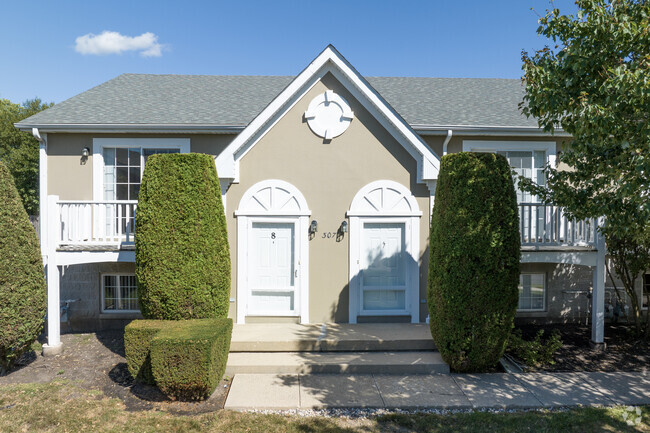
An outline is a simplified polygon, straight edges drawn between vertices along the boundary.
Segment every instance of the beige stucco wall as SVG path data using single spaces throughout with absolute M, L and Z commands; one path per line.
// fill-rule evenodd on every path
M 93 188 L 93 157 L 92 153 L 93 147 L 93 138 L 189 138 L 191 152 L 218 155 L 234 137 L 234 135 L 200 134 L 181 135 L 174 134 L 73 134 L 48 134 L 47 140 L 48 166 L 48 195 L 58 195 L 63 200 L 92 200 Z M 84 147 L 88 147 L 90 154 L 88 158 L 82 158 L 81 154 Z
M 240 183 L 232 185 L 227 194 L 227 216 L 232 262 L 236 264 L 237 250 L 237 221 L 233 214 L 245 192 L 257 182 L 269 179 L 279 179 L 290 183 L 299 189 L 304 196 L 312 213 L 311 218 L 317 220 L 319 233 L 309 242 L 309 308 L 310 322 L 348 322 L 349 232 L 339 243 L 333 238 L 322 238 L 322 232 L 336 232 L 346 215 L 353 198 L 360 189 L 372 181 L 387 179 L 401 183 L 412 191 L 423 214 L 420 225 L 420 257 L 427 255 L 429 218 L 429 192 L 427 187 L 416 182 L 416 162 L 408 153 L 363 107 L 336 79 L 328 75 L 311 89 L 242 159 L 240 165 Z M 345 133 L 329 142 L 314 134 L 303 119 L 303 114 L 312 98 L 329 89 L 333 90 L 347 100 L 356 116 Z M 420 270 L 420 299 L 424 298 L 426 282 L 426 266 Z M 233 298 L 236 294 L 236 269 L 233 269 Z M 422 319 L 426 318 L 425 307 L 420 305 Z M 235 305 L 231 305 L 231 316 L 235 315 Z
M 237 276 L 237 221 L 234 214 L 245 191 L 260 180 L 281 179 L 294 185 L 303 193 L 312 212 L 311 218 L 319 221 L 319 234 L 309 242 L 310 272 L 310 318 L 312 322 L 348 322 L 349 232 L 339 243 L 333 238 L 323 238 L 321 233 L 335 233 L 343 220 L 354 196 L 362 187 L 375 180 L 386 179 L 401 183 L 412 191 L 423 214 L 420 220 L 420 250 L 419 299 L 426 299 L 429 220 L 429 190 L 416 182 L 416 162 L 400 144 L 353 97 L 333 76 L 328 76 L 310 90 L 260 141 L 240 162 L 240 183 L 232 185 L 228 191 L 226 212 L 232 261 L 232 298 L 236 298 Z M 235 135 L 191 134 L 48 134 L 48 194 L 56 194 L 65 200 L 92 200 L 92 144 L 95 137 L 134 138 L 190 138 L 191 151 L 217 155 L 232 141 Z M 568 321 L 584 319 L 587 307 L 582 297 L 565 293 L 567 287 L 588 287 L 591 283 L 589 271 L 578 267 L 569 269 L 564 265 L 537 264 L 522 266 L 522 271 L 544 272 L 547 276 L 548 300 L 546 313 L 520 314 L 521 318 Z M 355 114 L 354 120 L 344 134 L 328 142 L 312 133 L 303 118 L 303 114 L 312 98 L 328 89 L 332 89 L 347 100 Z M 460 152 L 464 140 L 530 141 L 555 141 L 560 151 L 562 140 L 551 137 L 507 137 L 454 135 L 448 147 L 448 153 Z M 441 155 L 444 136 L 427 135 L 422 138 L 436 154 Z M 91 150 L 91 155 L 84 162 L 80 153 L 85 146 Z M 420 320 L 427 316 L 426 304 L 419 303 Z M 236 303 L 231 303 L 230 317 L 236 316 Z
M 567 138 L 562 138 L 546 136 L 528 136 L 530 137 L 518 136 L 514 137 L 510 136 L 488 136 L 464 135 L 461 133 L 454 133 L 448 144 L 447 153 L 457 153 L 462 151 L 462 147 L 463 141 L 471 140 L 509 142 L 510 141 L 545 141 L 556 142 L 556 151 L 561 151 Z M 443 145 L 446 135 L 422 135 L 421 137 L 434 152 L 439 156 L 443 156 Z

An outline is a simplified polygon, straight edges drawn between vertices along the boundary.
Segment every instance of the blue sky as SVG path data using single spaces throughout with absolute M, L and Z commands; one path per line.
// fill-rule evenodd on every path
M 516 78 L 521 76 L 520 50 L 534 51 L 548 43 L 536 34 L 538 16 L 553 6 L 548 0 L 446 1 L 368 1 L 310 0 L 288 1 L 166 1 L 20 0 L 3 4 L 0 22 L 0 97 L 19 103 L 35 96 L 49 102 L 59 102 L 123 73 L 239 75 L 296 75 L 328 44 L 332 43 L 364 76 L 489 77 Z M 576 9 L 570 0 L 555 0 L 554 6 L 571 13 Z M 109 49 L 132 48 L 117 54 L 103 54 Z M 94 37 L 106 31 L 115 32 L 100 39 Z

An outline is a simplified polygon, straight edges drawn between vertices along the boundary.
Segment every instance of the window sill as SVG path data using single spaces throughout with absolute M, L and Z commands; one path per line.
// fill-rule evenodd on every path
M 98 315 L 100 319 L 120 319 L 122 320 L 127 319 L 143 319 L 141 313 L 137 312 L 121 312 L 117 311 L 115 312 L 102 312 Z
M 519 309 L 516 313 L 516 317 L 529 317 L 533 318 L 538 317 L 546 317 L 548 313 L 549 312 L 541 310 L 537 311 L 519 311 Z

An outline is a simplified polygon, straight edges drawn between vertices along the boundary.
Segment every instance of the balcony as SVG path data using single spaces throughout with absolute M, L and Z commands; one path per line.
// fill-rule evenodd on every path
M 520 237 L 522 249 L 526 247 L 534 247 L 595 248 L 597 240 L 597 219 L 576 220 L 567 218 L 563 209 L 557 206 L 538 203 L 519 203 Z
M 65 250 L 92 250 L 102 246 L 110 249 L 127 248 L 134 245 L 135 214 L 138 202 L 134 200 L 109 200 L 107 201 L 56 201 L 55 211 L 53 217 L 58 234 L 53 234 L 58 249 Z
M 52 238 L 58 250 L 70 250 L 81 251 L 101 248 L 118 249 L 132 249 L 134 242 L 134 230 L 137 201 L 128 200 L 86 201 L 53 200 L 51 210 L 54 233 Z M 522 250 L 557 249 L 580 249 L 595 250 L 597 245 L 597 224 L 595 219 L 577 220 L 567 218 L 561 207 L 537 203 L 521 203 L 518 205 L 520 221 L 519 225 Z

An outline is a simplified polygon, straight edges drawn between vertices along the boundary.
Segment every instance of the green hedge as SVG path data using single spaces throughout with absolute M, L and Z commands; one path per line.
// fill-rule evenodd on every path
M 177 323 L 176 321 L 148 320 L 134 320 L 126 326 L 124 336 L 125 354 L 129 371 L 132 377 L 139 382 L 151 385 L 155 385 L 155 381 L 151 370 L 150 349 L 151 343 L 153 339 L 160 331 Z
M 203 320 L 178 321 L 174 326 L 162 329 L 152 341 L 151 348 L 151 364 L 156 383 L 163 393 L 170 397 L 181 400 L 196 400 L 208 398 L 216 388 L 224 374 L 229 350 L 233 324 L 231 319 L 203 319 Z
M 227 236 L 225 215 L 221 199 L 221 190 L 213 157 L 202 154 L 161 154 L 149 157 L 144 171 L 136 216 L 136 235 L 135 239 L 136 273 L 141 311 L 145 318 L 171 320 L 226 317 L 229 308 L 230 286 L 230 256 Z
M 453 370 L 460 372 L 484 371 L 493 367 L 502 355 L 512 328 L 518 301 L 520 242 L 518 211 L 511 170 L 505 157 L 488 153 L 459 153 L 442 157 L 431 226 L 428 285 L 428 299 L 431 333 L 441 355 Z
M 24 352 L 28 350 L 42 330 L 46 311 L 46 286 L 39 242 L 35 231 L 30 222 L 11 175 L 4 163 L 0 160 L 0 374 L 10 369 Z

